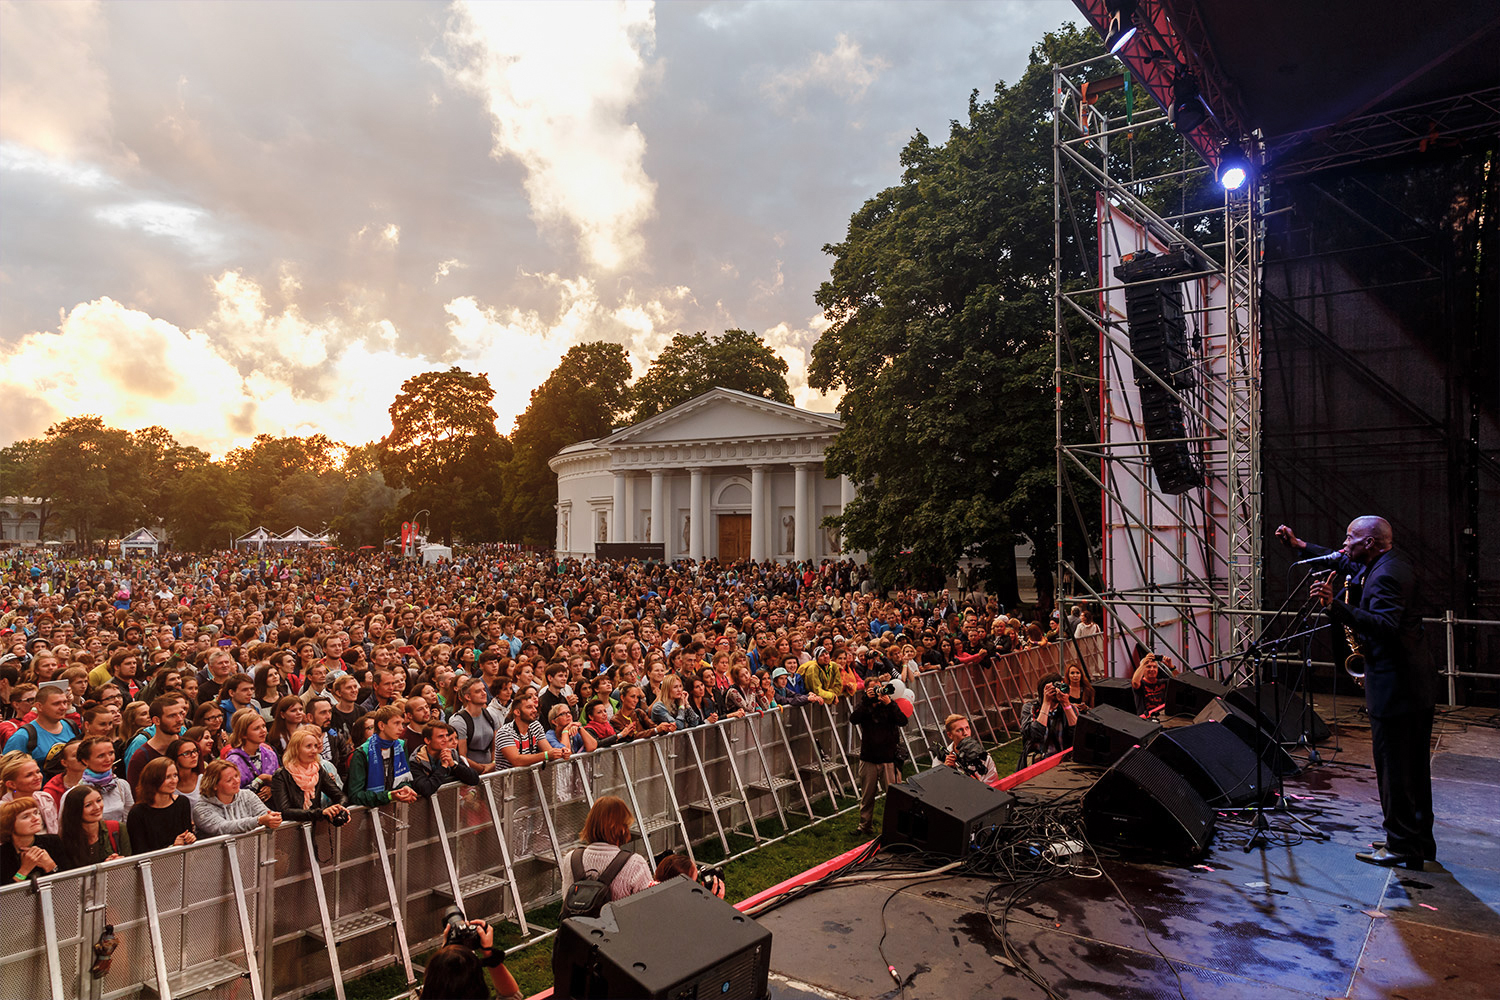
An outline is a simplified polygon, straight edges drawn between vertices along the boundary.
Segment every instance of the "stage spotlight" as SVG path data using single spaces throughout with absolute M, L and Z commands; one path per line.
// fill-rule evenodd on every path
M 1228 191 L 1235 191 L 1242 187 L 1249 177 L 1251 166 L 1250 160 L 1238 144 L 1228 143 L 1222 148 L 1216 170 L 1216 177 L 1222 188 Z
M 1134 37 L 1138 29 L 1135 19 L 1138 0 L 1106 0 L 1105 7 L 1109 15 L 1108 27 L 1104 39 L 1107 50 L 1110 54 L 1117 54 Z
M 1173 102 L 1168 116 L 1174 128 L 1182 135 L 1189 134 L 1206 120 L 1208 111 L 1194 77 L 1184 69 L 1179 74 L 1173 82 Z

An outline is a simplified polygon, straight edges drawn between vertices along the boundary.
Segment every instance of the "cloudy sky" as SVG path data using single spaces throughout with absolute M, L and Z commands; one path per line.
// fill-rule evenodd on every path
M 676 331 L 757 330 L 786 358 L 799 403 L 830 411 L 836 401 L 806 388 L 804 362 L 823 325 L 812 295 L 829 270 L 821 246 L 842 239 L 851 212 L 899 176 L 898 151 L 917 128 L 940 140 L 975 88 L 987 97 L 998 80 L 1014 81 L 1039 36 L 1076 16 L 1071 2 L 895 3 L 151 3 L 0 3 L 0 444 L 41 433 L 58 418 L 92 412 L 125 429 L 157 424 L 217 455 L 258 433 L 323 433 L 356 444 L 388 431 L 387 408 L 405 377 L 454 364 L 490 374 L 503 432 L 570 345 L 600 338 L 625 344 L 639 372 Z

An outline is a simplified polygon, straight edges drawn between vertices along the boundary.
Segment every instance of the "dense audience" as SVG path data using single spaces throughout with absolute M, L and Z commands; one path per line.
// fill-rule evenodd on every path
M 1098 630 L 1080 608 L 1047 622 L 1025 622 L 976 594 L 958 602 L 948 590 L 877 592 L 865 568 L 850 561 L 809 564 L 658 564 L 562 561 L 501 546 L 481 546 L 437 565 L 418 567 L 390 554 L 220 552 L 145 558 L 69 560 L 23 552 L 0 562 L 0 859 L 7 881 L 288 822 L 342 822 L 349 806 L 413 801 L 450 782 L 477 783 L 482 773 L 546 763 L 751 713 L 855 697 L 870 680 L 900 679 Z M 1089 679 L 1075 666 L 1071 697 L 1039 692 L 1042 741 L 1064 738 Z M 1158 685 L 1154 675 L 1140 685 L 1148 705 Z

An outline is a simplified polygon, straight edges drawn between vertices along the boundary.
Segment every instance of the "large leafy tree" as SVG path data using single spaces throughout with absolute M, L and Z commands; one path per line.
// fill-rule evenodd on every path
M 345 477 L 339 466 L 345 447 L 322 434 L 278 436 L 263 433 L 256 436 L 250 445 L 231 450 L 224 458 L 224 465 L 233 472 L 241 485 L 252 520 L 276 531 L 284 531 L 298 524 L 315 531 L 336 514 L 345 484 Z
M 511 456 L 509 443 L 495 428 L 497 416 L 492 404 L 495 394 L 487 376 L 454 367 L 442 372 L 426 372 L 406 380 L 390 408 L 392 431 L 380 441 L 378 463 L 388 485 L 412 490 L 403 503 L 409 512 L 430 510 L 430 522 L 446 543 L 451 543 L 456 523 L 466 528 L 474 522 L 475 500 L 498 502 L 497 467 Z
M 33 482 L 36 495 L 53 498 L 60 521 L 73 529 L 78 540 L 88 545 L 102 532 L 118 528 L 136 508 L 133 498 L 126 493 L 126 482 L 130 477 L 125 467 L 134 449 L 129 432 L 107 426 L 97 414 L 69 418 L 48 428 L 40 443 Z
M 1022 533 L 1033 539 L 1041 556 L 1033 565 L 1042 594 L 1049 593 L 1055 482 L 1052 370 L 1052 274 L 1051 63 L 1071 63 L 1097 53 L 1097 40 L 1070 28 L 1048 36 L 1034 49 L 1024 77 L 1014 85 L 999 84 L 988 103 L 971 96 L 967 122 L 953 122 L 946 143 L 934 144 L 919 132 L 901 152 L 902 182 L 877 194 L 853 215 L 844 241 L 824 248 L 835 262 L 816 299 L 833 323 L 815 346 L 808 381 L 822 390 L 843 389 L 843 430 L 827 454 L 828 469 L 865 485 L 838 521 L 850 547 L 870 551 L 887 570 L 952 569 L 966 552 L 989 557 L 992 586 L 1006 603 L 1015 601 L 1014 542 Z
M 704 332 L 677 335 L 667 344 L 634 386 L 635 421 L 640 421 L 717 387 L 729 388 L 789 404 L 793 401 L 786 379 L 787 365 L 756 333 L 735 329 L 713 338 Z
M 34 438 L 16 441 L 0 450 L 0 497 L 26 497 L 39 502 L 38 539 L 48 538 L 47 530 L 54 513 L 54 499 L 43 484 L 41 474 L 41 464 L 44 458 L 44 440 Z
M 205 463 L 183 471 L 169 500 L 166 521 L 172 530 L 174 547 L 180 550 L 204 550 L 228 547 L 232 540 L 250 528 L 251 511 L 237 474 L 225 464 Z
M 553 513 L 557 498 L 556 478 L 546 462 L 560 450 L 576 442 L 604 436 L 625 422 L 631 402 L 630 365 L 623 347 L 609 342 L 591 342 L 572 347 L 542 385 L 533 391 L 527 408 L 517 419 L 511 438 L 515 453 L 508 466 L 505 487 L 505 536 L 538 544 L 549 544 L 554 540 Z

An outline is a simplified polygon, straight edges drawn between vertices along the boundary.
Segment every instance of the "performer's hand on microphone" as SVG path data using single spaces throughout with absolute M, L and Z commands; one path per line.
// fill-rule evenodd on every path
M 1301 549 L 1305 548 L 1306 544 L 1303 540 L 1299 539 L 1291 528 L 1284 524 L 1280 524 L 1276 530 L 1275 535 L 1284 545 L 1294 549 Z
M 1310 587 L 1310 595 L 1318 600 L 1321 607 L 1326 608 L 1331 604 L 1334 596 L 1333 581 L 1337 574 L 1336 570 L 1320 581 L 1314 582 Z

